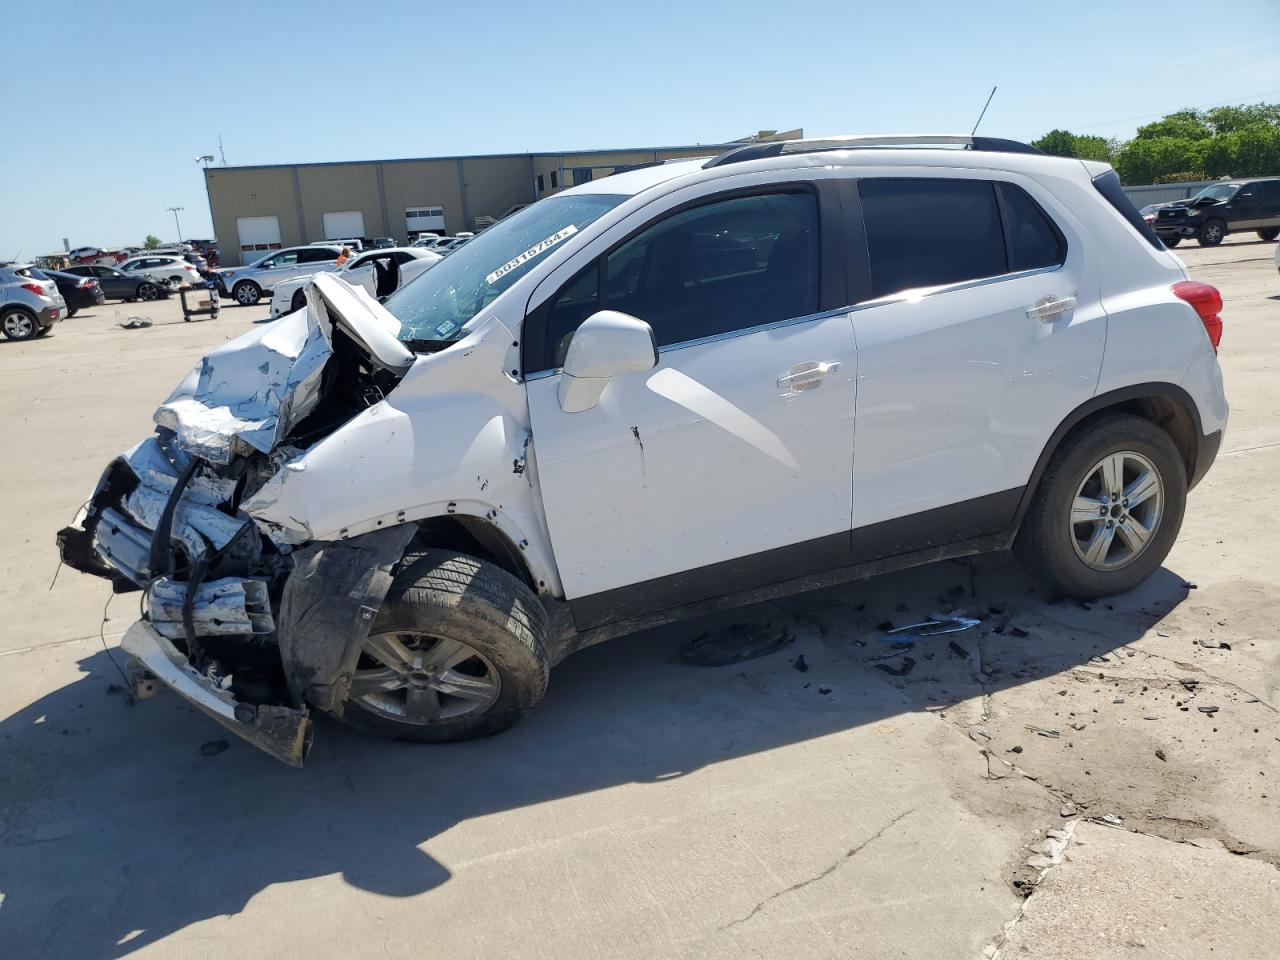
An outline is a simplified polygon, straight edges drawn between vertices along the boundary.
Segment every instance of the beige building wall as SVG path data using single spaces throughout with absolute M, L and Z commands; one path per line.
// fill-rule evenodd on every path
M 394 237 L 399 243 L 407 240 L 405 209 L 423 206 L 443 206 L 447 233 L 452 233 L 468 229 L 463 224 L 463 199 L 458 161 L 454 159 L 385 162 L 381 164 L 390 227 L 386 235 Z
M 286 246 L 303 242 L 293 181 L 294 168 L 282 167 L 220 168 L 212 167 L 205 171 L 212 221 L 223 265 L 240 265 L 243 261 L 239 248 L 237 219 L 243 217 L 277 216 L 279 222 L 282 244 Z M 262 254 L 248 254 L 251 259 Z
M 309 243 L 327 239 L 323 225 L 323 213 L 360 210 L 363 215 L 366 236 L 388 235 L 378 185 L 378 164 L 372 162 L 300 166 L 296 168 L 301 200 L 301 211 L 304 221 L 302 242 Z
M 476 229 L 476 217 L 500 218 L 515 205 L 534 201 L 536 177 L 543 176 L 543 197 L 574 185 L 574 168 L 591 168 L 593 181 L 605 177 L 618 167 L 669 159 L 717 155 L 733 144 L 684 147 L 469 157 L 205 169 L 205 175 L 214 229 L 223 265 L 235 266 L 262 253 L 241 254 L 237 221 L 240 217 L 277 217 L 283 247 L 324 240 L 323 215 L 327 212 L 361 210 L 367 236 L 390 236 L 402 243 L 408 240 L 405 210 L 429 206 L 443 207 L 447 234 Z M 763 131 L 756 139 L 780 139 L 803 135 L 798 129 L 781 135 Z M 551 173 L 556 172 L 556 187 L 551 186 Z

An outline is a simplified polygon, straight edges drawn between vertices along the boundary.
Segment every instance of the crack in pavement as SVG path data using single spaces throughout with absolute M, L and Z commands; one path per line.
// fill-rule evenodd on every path
M 844 855 L 817 875 L 796 883 L 771 895 L 758 903 L 748 914 L 719 928 L 719 932 L 723 932 L 748 921 L 761 912 L 768 904 L 785 895 L 802 889 L 820 881 L 833 873 L 894 826 L 920 808 L 915 807 L 894 818 L 861 843 L 847 851 Z

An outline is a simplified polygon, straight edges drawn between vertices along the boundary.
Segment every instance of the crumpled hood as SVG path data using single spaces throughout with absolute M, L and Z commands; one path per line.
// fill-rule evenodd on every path
M 330 274 L 317 274 L 306 290 L 307 308 L 245 334 L 206 355 L 156 411 L 155 423 L 174 432 L 177 445 L 191 455 L 225 466 L 237 455 L 271 452 L 293 428 L 313 410 L 320 399 L 320 385 L 325 365 L 333 352 L 333 329 L 338 326 L 363 348 L 372 364 L 401 374 L 411 366 L 415 356 L 397 338 L 400 322 L 364 291 Z

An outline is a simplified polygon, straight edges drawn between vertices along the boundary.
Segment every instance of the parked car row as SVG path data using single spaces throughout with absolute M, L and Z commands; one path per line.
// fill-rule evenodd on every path
M 386 249 L 376 249 L 351 258 L 338 269 L 338 276 L 355 286 L 362 286 L 373 296 L 382 300 L 427 270 L 443 257 L 439 254 L 422 248 L 408 247 L 395 247 Z M 277 282 L 273 289 L 271 303 L 271 317 L 275 319 L 305 306 L 305 288 L 313 273 Z
M 170 281 L 159 281 L 146 274 L 135 272 L 129 274 L 116 267 L 97 265 L 79 265 L 67 268 L 63 273 L 80 277 L 89 277 L 96 279 L 106 298 L 128 301 L 151 301 L 170 296 L 176 286 Z

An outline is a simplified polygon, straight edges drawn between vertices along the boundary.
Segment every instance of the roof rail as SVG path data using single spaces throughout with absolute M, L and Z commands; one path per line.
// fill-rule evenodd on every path
M 958 134 L 932 134 L 918 135 L 891 135 L 845 136 L 814 139 L 767 142 L 746 145 L 729 151 L 716 157 L 704 164 L 704 169 L 738 162 L 796 154 L 877 147 L 959 146 L 965 149 L 996 152 L 1041 154 L 1040 150 L 1018 141 L 989 137 Z

